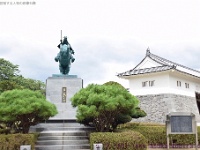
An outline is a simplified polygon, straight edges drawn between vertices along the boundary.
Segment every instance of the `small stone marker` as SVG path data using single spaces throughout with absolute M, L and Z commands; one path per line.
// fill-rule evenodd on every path
M 20 150 L 31 150 L 31 145 L 21 145 L 20 148 Z
M 99 144 L 93 144 L 94 150 L 103 150 L 103 144 L 101 143 L 97 143 Z

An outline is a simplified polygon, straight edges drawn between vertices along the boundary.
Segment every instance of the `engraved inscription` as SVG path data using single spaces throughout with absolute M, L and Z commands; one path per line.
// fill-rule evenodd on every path
M 171 116 L 170 120 L 171 124 L 171 132 L 193 132 L 192 127 L 192 116 Z
M 62 87 L 62 102 L 65 103 L 66 103 L 67 92 L 67 88 L 66 87 Z

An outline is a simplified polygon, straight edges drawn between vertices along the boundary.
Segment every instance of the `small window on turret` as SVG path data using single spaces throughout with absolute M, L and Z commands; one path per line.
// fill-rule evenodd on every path
M 155 80 L 151 81 L 149 81 L 149 85 L 150 87 L 154 86 L 154 82 Z
M 177 81 L 177 87 L 181 87 L 181 81 Z
M 189 88 L 189 83 L 185 83 L 185 88 Z
M 143 83 L 142 81 L 142 87 L 146 87 L 148 83 L 148 81 L 144 81 Z

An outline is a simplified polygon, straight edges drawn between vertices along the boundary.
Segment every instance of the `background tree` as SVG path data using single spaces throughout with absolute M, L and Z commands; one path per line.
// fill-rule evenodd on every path
M 43 94 L 45 95 L 45 85 L 42 81 L 38 80 L 36 80 L 28 78 L 24 78 L 24 77 L 20 75 L 18 76 L 17 76 L 13 78 L 13 82 L 17 84 L 16 85 L 15 88 L 18 89 L 29 89 L 35 91 L 39 91 Z
M 37 90 L 44 94 L 45 94 L 45 85 L 42 81 L 26 78 L 25 78 L 21 75 L 18 73 L 20 72 L 18 68 L 20 66 L 16 65 L 15 65 L 8 61 L 2 58 L 0 58 L 0 93 L 1 93 L 8 90 L 17 89 L 28 89 L 32 90 L 37 91 Z
M 78 107 L 77 112 L 77 121 L 86 125 L 87 125 L 91 122 L 93 123 L 97 131 L 111 131 L 115 129 L 119 123 L 123 123 L 128 122 L 132 119 L 132 116 L 136 113 L 136 109 L 138 105 L 139 101 L 132 95 L 122 86 L 119 84 L 107 83 L 103 85 L 91 84 L 87 86 L 88 87 L 82 89 L 71 98 L 72 104 L 74 107 Z
M 3 80 L 8 80 L 15 76 L 17 76 L 19 72 L 18 65 L 15 65 L 8 61 L 2 58 L 0 58 L 0 81 Z
M 6 91 L 1 94 L 0 97 L 0 122 L 7 124 L 7 126 L 12 127 L 14 128 L 16 132 L 28 133 L 29 129 L 31 125 L 35 125 L 40 122 L 49 119 L 49 117 L 52 117 L 57 114 L 56 106 L 47 101 L 44 96 L 41 92 L 28 90 L 29 89 L 19 90 L 15 89 L 15 90 Z

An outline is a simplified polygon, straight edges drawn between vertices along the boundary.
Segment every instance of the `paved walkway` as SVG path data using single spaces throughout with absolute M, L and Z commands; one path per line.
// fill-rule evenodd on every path
M 171 148 L 168 150 L 196 150 L 196 148 Z M 146 150 L 167 150 L 167 148 L 149 148 Z M 200 148 L 197 149 L 200 150 Z
M 175 148 L 176 147 L 168 149 L 171 150 L 196 150 L 195 145 L 193 145 L 189 147 L 194 147 L 192 148 L 181 147 Z M 146 150 L 167 150 L 167 148 L 159 148 L 148 146 L 148 149 Z M 200 147 L 198 149 L 200 150 Z M 200 146 L 200 145 L 197 145 L 199 146 Z
M 186 148 L 182 147 L 184 148 L 171 148 L 168 150 L 196 150 L 196 148 Z M 167 148 L 157 148 L 153 147 L 155 148 L 149 146 L 147 150 L 167 150 Z M 200 150 L 200 146 L 198 149 Z

